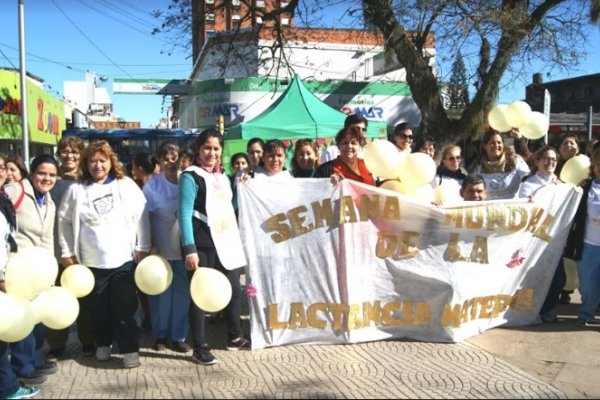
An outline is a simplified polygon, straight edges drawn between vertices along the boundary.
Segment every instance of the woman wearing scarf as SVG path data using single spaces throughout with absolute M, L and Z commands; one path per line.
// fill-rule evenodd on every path
M 375 185 L 375 180 L 362 159 L 358 158 L 361 145 L 362 133 L 356 126 L 350 126 L 344 128 L 338 132 L 335 139 L 336 144 L 340 151 L 340 155 L 336 159 L 320 165 L 317 169 L 314 177 L 319 178 L 330 177 L 333 184 L 335 184 L 343 179 L 348 179 L 364 183 L 370 185 Z
M 530 172 L 529 168 L 523 159 L 515 154 L 505 143 L 502 134 L 492 130 L 486 132 L 482 138 L 479 158 L 473 172 L 482 175 L 485 180 L 488 193 L 487 200 L 506 199 L 510 199 L 515 198 L 518 193 L 521 181 Z
M 184 264 L 190 275 L 199 267 L 213 268 L 225 274 L 232 286 L 232 298 L 224 310 L 228 328 L 227 350 L 250 349 L 250 342 L 242 335 L 240 318 L 241 310 L 241 292 L 238 269 L 246 264 L 244 253 L 231 200 L 232 192 L 229 179 L 224 173 L 220 164 L 224 140 L 222 135 L 213 129 L 207 129 L 200 133 L 196 143 L 197 155 L 193 165 L 189 167 L 181 174 L 178 185 L 179 207 L 178 219 L 181 231 L 183 249 L 185 257 Z M 205 315 L 203 310 L 193 303 L 190 308 L 190 315 L 194 349 L 191 361 L 199 364 L 210 365 L 217 362 L 205 340 Z
M 442 150 L 442 159 L 438 168 L 434 179 L 431 184 L 434 189 L 439 187 L 445 194 L 445 201 L 456 202 L 462 201 L 462 197 L 460 195 L 460 191 L 462 187 L 463 181 L 466 176 L 461 167 L 462 159 L 460 146 L 454 145 L 450 145 Z

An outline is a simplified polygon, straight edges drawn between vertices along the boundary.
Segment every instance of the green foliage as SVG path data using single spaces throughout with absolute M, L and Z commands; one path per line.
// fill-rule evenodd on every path
M 468 84 L 466 68 L 464 62 L 461 52 L 459 50 L 452 65 L 451 77 L 448 85 L 448 90 L 450 102 L 449 107 L 451 109 L 464 109 L 470 102 L 468 90 Z

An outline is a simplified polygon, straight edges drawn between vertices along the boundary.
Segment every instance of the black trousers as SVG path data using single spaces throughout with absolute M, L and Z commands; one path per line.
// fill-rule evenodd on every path
M 215 248 L 198 248 L 198 254 L 200 262 L 200 266 L 205 267 L 213 268 L 223 273 L 228 279 L 232 288 L 232 296 L 230 301 L 224 310 L 224 313 L 228 329 L 228 340 L 235 339 L 241 335 L 241 323 L 240 319 L 241 309 L 241 291 L 239 275 L 239 269 L 233 270 L 228 270 L 223 267 L 219 259 Z M 201 309 L 192 301 L 190 307 L 190 323 L 194 347 L 197 348 L 206 345 L 205 332 L 205 312 Z M 188 271 L 190 282 L 193 275 L 193 271 Z
M 130 353 L 139 351 L 138 337 L 139 333 L 134 317 L 138 305 L 134 275 L 134 263 L 130 261 L 115 269 L 90 268 L 95 276 L 95 287 L 88 297 L 89 305 L 92 318 L 93 334 L 97 347 L 110 346 L 115 338 L 122 354 Z

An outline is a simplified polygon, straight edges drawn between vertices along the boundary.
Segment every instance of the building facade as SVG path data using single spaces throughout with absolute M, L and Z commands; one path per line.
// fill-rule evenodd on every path
M 386 61 L 382 37 L 374 31 L 343 29 L 304 28 L 296 27 L 288 11 L 276 16 L 280 24 L 276 29 L 265 15 L 278 9 L 285 9 L 289 4 L 285 1 L 252 1 L 249 7 L 240 2 L 219 0 L 193 1 L 193 19 L 194 67 L 191 78 L 191 95 L 181 97 L 177 107 L 180 127 L 186 129 L 202 129 L 214 125 L 217 116 L 224 115 L 225 128 L 252 119 L 271 105 L 285 89 L 293 74 L 298 74 L 307 86 L 323 101 L 332 107 L 347 113 L 359 113 L 370 119 L 385 120 L 390 128 L 401 122 L 408 122 L 415 126 L 420 123 L 421 115 L 406 83 L 404 68 L 396 63 Z M 426 46 L 432 68 L 435 64 L 435 44 L 431 34 Z

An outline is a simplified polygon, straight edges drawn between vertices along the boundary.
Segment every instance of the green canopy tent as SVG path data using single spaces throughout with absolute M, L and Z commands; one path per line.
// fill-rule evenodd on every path
M 295 75 L 285 92 L 267 109 L 254 118 L 230 128 L 225 136 L 226 140 L 236 139 L 241 140 L 247 140 L 254 137 L 259 137 L 266 141 L 270 139 L 291 140 L 306 138 L 333 138 L 343 126 L 347 115 L 331 107 L 322 101 L 306 88 L 299 76 Z M 366 136 L 372 138 L 385 137 L 387 133 L 387 126 L 385 121 L 369 121 Z

